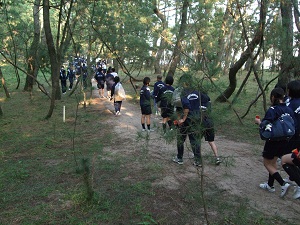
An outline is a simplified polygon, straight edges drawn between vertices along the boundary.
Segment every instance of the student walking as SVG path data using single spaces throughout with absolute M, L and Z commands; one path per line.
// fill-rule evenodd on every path
M 289 108 L 293 110 L 296 120 L 295 122 L 296 126 L 295 134 L 289 141 L 289 146 L 288 150 L 284 156 L 282 156 L 281 162 L 283 168 L 289 176 L 289 181 L 294 181 L 297 185 L 293 197 L 295 199 L 300 199 L 300 153 L 297 153 L 297 151 L 300 152 L 300 80 L 296 80 L 289 82 L 287 86 L 289 101 L 287 104 Z M 296 149 L 296 151 L 292 153 L 291 151 L 293 150 Z
M 155 82 L 153 91 L 152 96 L 154 99 L 154 105 L 155 115 L 158 115 L 159 113 L 160 104 L 159 101 L 158 97 L 159 93 L 161 90 L 161 89 L 165 87 L 165 83 L 162 81 L 162 77 L 161 75 L 157 75 L 157 81 Z
M 67 77 L 66 72 L 64 68 L 64 66 L 61 66 L 60 72 L 60 76 L 61 84 L 62 93 L 65 94 L 67 89 L 67 83 L 66 85 L 67 81 Z
M 116 116 L 120 115 L 121 108 L 122 104 L 122 100 L 123 101 L 125 96 L 121 96 L 120 92 L 124 90 L 120 82 L 120 80 L 119 76 L 115 76 L 117 77 L 114 77 L 114 83 L 111 90 L 111 98 L 110 100 L 114 99 L 114 103 L 115 113 Z M 123 94 L 125 95 L 125 91 Z
M 217 145 L 216 145 L 214 140 L 215 138 L 215 133 L 213 120 L 211 116 L 211 103 L 210 98 L 206 93 L 202 92 L 201 93 L 201 107 L 202 127 L 203 131 L 202 133 L 205 139 L 208 143 L 213 152 L 215 159 L 215 164 L 218 165 L 222 162 L 221 161 L 218 155 L 218 150 Z
M 277 170 L 277 159 L 283 155 L 284 150 L 288 145 L 288 141 L 284 140 L 279 141 L 275 141 L 267 140 L 265 143 L 264 148 L 262 154 L 263 158 L 263 162 L 265 167 L 269 173 L 269 177 L 267 182 L 260 184 L 259 187 L 270 192 L 275 192 L 274 183 L 275 180 L 280 184 L 281 188 L 281 192 L 280 196 L 284 197 L 287 191 L 290 186 L 290 184 L 284 181 L 281 176 Z M 263 119 L 255 118 L 255 123 L 260 125 L 262 128 L 266 123 L 273 122 L 283 114 L 285 113 L 289 114 L 294 118 L 294 114 L 292 110 L 284 103 L 284 93 L 283 89 L 279 88 L 274 88 L 271 92 L 270 96 L 270 100 L 272 105 L 267 111 Z
M 110 98 L 111 94 L 111 90 L 112 86 L 114 83 L 114 76 L 111 74 L 112 72 L 111 68 L 110 70 L 109 68 L 105 77 L 106 88 L 107 92 L 107 98 Z
M 148 132 L 153 131 L 150 127 L 151 125 L 151 116 L 152 112 L 151 107 L 151 95 L 149 86 L 150 82 L 150 78 L 149 77 L 145 77 L 143 80 L 143 85 L 141 89 L 140 90 L 140 105 L 142 116 L 141 114 L 141 119 L 142 131 L 146 131 L 145 123 L 146 123 Z
M 174 112 L 174 106 L 172 102 L 172 98 L 174 90 L 174 87 L 172 87 L 174 80 L 172 76 L 167 76 L 165 80 L 165 85 L 160 89 L 156 99 L 157 99 L 158 102 L 160 102 L 161 114 L 162 118 L 163 118 L 162 123 L 164 134 L 166 131 L 167 125 L 167 123 L 170 129 L 174 126 L 172 121 L 171 118 L 173 116 Z
M 184 144 L 188 135 L 195 160 L 194 165 L 201 167 L 200 143 L 201 139 L 200 128 L 201 124 L 200 111 L 200 93 L 192 87 L 193 81 L 191 74 L 185 74 L 180 77 L 179 81 L 179 85 L 183 88 L 181 95 L 181 103 L 182 107 L 176 107 L 176 113 L 178 117 L 177 122 L 178 126 L 177 139 L 177 156 L 173 158 L 173 162 L 177 163 L 181 165 L 183 164 Z
M 72 89 L 75 77 L 75 73 L 72 67 L 70 67 L 72 66 L 68 67 L 67 72 L 67 78 L 69 81 L 69 90 L 70 90 Z
M 100 98 L 104 98 L 104 90 L 105 80 L 105 76 L 102 70 L 102 67 L 99 66 L 97 69 L 97 70 L 94 77 L 97 82 L 97 87 L 99 90 L 99 94 Z

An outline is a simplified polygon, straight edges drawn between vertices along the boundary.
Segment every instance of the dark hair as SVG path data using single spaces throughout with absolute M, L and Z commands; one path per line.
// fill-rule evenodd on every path
M 117 83 L 121 80 L 120 79 L 119 76 L 115 76 L 114 78 L 114 82 Z
M 287 86 L 288 92 L 288 96 L 292 98 L 300 98 L 300 80 L 296 80 L 289 82 Z
M 173 76 L 167 76 L 165 80 L 165 83 L 169 85 L 172 85 L 174 81 Z
M 162 80 L 162 76 L 161 75 L 157 75 L 157 80 Z
M 145 77 L 143 80 L 143 84 L 146 85 L 148 85 L 150 82 L 150 78 L 149 77 Z
M 284 92 L 285 91 L 281 88 L 275 88 L 271 91 L 270 98 L 271 99 L 273 95 L 274 98 L 273 105 L 278 105 L 280 102 L 280 100 L 283 100 L 285 95 Z
M 277 83 L 274 88 L 282 88 L 284 91 L 285 94 L 287 90 L 287 86 L 288 85 L 284 84 Z
M 188 86 L 192 86 L 193 82 L 193 78 L 191 74 L 187 73 L 184 74 L 180 77 L 178 82 L 179 84 L 179 86 L 183 86 L 183 84 L 187 85 Z

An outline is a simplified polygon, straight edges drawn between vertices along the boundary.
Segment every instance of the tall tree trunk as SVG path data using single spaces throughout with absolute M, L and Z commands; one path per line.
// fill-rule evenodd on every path
M 2 87 L 3 87 L 7 98 L 10 98 L 10 96 L 9 92 L 5 83 L 5 79 L 4 79 L 1 67 L 0 68 L 0 76 Z
M 292 9 L 292 5 L 291 1 L 289 1 L 281 0 L 280 4 L 282 20 L 281 44 L 280 48 L 282 53 L 280 74 L 278 80 L 279 84 L 284 86 L 291 80 L 293 73 L 292 74 L 293 64 L 293 22 Z
M 154 1 L 154 8 L 153 10 L 154 12 L 161 21 L 162 25 L 162 30 L 160 38 L 160 46 L 158 46 L 158 51 L 157 51 L 154 63 L 154 74 L 161 74 L 161 67 L 160 62 L 167 43 L 165 39 L 166 39 L 167 35 L 168 22 L 166 19 L 165 15 L 158 9 L 157 5 L 157 1 Z
M 184 0 L 183 3 L 182 12 L 180 29 L 178 34 L 176 44 L 173 52 L 171 64 L 167 75 L 174 76 L 177 66 L 178 65 L 180 61 L 180 57 L 182 50 L 182 42 L 185 35 L 185 33 L 187 25 L 187 18 L 188 4 L 189 6 L 188 0 Z
M 255 48 L 261 41 L 263 36 L 264 30 L 264 25 L 266 18 L 266 12 L 267 6 L 266 1 L 262 1 L 260 11 L 260 17 L 259 26 L 251 42 L 249 42 L 247 48 L 241 55 L 238 61 L 232 65 L 230 69 L 229 70 L 229 85 L 225 91 L 220 95 L 217 97 L 216 101 L 221 102 L 226 102 L 228 98 L 230 98 L 233 93 L 236 89 L 237 83 L 236 77 L 237 73 L 252 54 Z
M 37 53 L 40 42 L 40 12 L 39 14 L 40 4 L 41 0 L 35 0 L 33 8 L 34 28 L 34 36 L 29 52 L 28 58 L 27 60 L 28 64 L 27 73 L 31 75 L 32 76 L 27 75 L 26 78 L 25 86 L 24 87 L 24 91 L 32 92 L 34 81 L 33 77 L 36 77 L 39 68 L 39 64 L 38 55 Z
M 216 63 L 217 63 L 217 67 L 221 67 L 221 62 L 225 60 L 223 59 L 229 58 L 227 57 L 225 49 L 226 49 L 225 44 L 225 36 L 227 36 L 228 35 L 230 31 L 227 26 L 228 21 L 230 13 L 230 1 L 228 1 L 227 4 L 225 12 L 223 16 L 222 24 L 221 28 L 222 32 L 218 38 L 218 47 L 219 51 L 217 53 L 217 59 L 218 59 Z M 225 67 L 224 68 L 225 70 Z
M 54 109 L 57 90 L 59 90 L 59 63 L 56 52 L 52 33 L 50 24 L 49 5 L 49 0 L 43 0 L 43 17 L 44 25 L 46 40 L 47 45 L 50 58 L 51 67 L 52 87 L 51 102 L 50 106 L 46 119 L 49 119 L 52 115 Z

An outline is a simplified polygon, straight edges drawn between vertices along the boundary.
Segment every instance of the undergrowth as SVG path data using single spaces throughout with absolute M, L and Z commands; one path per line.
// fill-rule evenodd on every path
M 90 97 L 86 108 L 78 101 L 76 96 L 63 95 L 61 100 L 56 102 L 54 113 L 49 120 L 44 120 L 49 104 L 49 99 L 36 89 L 31 95 L 20 90 L 12 90 L 10 99 L 6 99 L 2 96 L 0 100 L 4 114 L 0 120 L 1 129 L 0 134 L 0 201 L 0 224 L 205 224 L 203 208 L 204 196 L 207 204 L 210 224 L 275 224 L 268 216 L 264 215 L 250 207 L 247 199 L 229 195 L 220 190 L 211 181 L 206 181 L 204 194 L 199 192 L 199 179 L 192 180 L 181 190 L 167 190 L 162 187 L 152 185 L 153 181 L 161 179 L 167 171 L 165 165 L 156 161 L 149 156 L 147 147 L 141 150 L 138 155 L 128 156 L 120 154 L 114 154 L 109 150 L 116 144 L 122 145 L 122 138 L 112 132 L 113 124 L 106 123 L 112 114 L 99 107 Z M 214 115 L 217 131 L 233 139 L 253 140 L 255 128 L 251 121 L 256 113 L 263 113 L 258 108 L 254 108 L 241 125 L 235 117 L 230 107 L 215 103 L 214 108 Z M 244 109 L 247 103 L 242 100 L 247 95 L 243 95 L 239 102 L 243 102 L 243 105 L 232 105 L 239 111 Z M 276 224 L 282 224 L 288 224 L 283 218 L 276 218 Z M 224 166 L 234 166 L 234 161 L 228 158 Z M 136 104 L 135 95 L 132 90 L 127 93 L 132 96 L 132 103 Z M 63 105 L 66 109 L 66 121 L 63 123 Z M 216 97 L 217 93 L 214 89 L 211 96 L 212 99 Z M 130 84 L 125 83 L 126 88 L 130 91 Z

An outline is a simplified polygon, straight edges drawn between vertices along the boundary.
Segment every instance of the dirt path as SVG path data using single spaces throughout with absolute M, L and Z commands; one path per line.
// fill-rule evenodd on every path
M 300 204 L 300 200 L 294 200 L 292 197 L 294 187 L 290 188 L 287 194 L 283 199 L 279 197 L 280 192 L 280 188 L 279 184 L 275 182 L 276 193 L 270 193 L 260 189 L 257 185 L 267 180 L 267 172 L 263 165 L 261 154 L 262 145 L 251 145 L 244 143 L 228 140 L 220 134 L 217 134 L 215 141 L 219 149 L 219 153 L 223 160 L 220 166 L 216 166 L 211 162 L 204 162 L 204 174 L 208 179 L 213 180 L 220 189 L 234 195 L 245 197 L 249 199 L 249 203 L 253 207 L 260 211 L 270 215 L 278 215 L 292 222 L 299 220 L 300 218 L 298 211 Z M 197 177 L 197 172 L 190 159 L 191 153 L 186 150 L 184 154 L 184 165 L 180 166 L 172 162 L 172 157 L 176 155 L 176 143 L 166 144 L 158 132 L 150 132 L 149 152 L 155 159 L 159 160 L 170 168 L 170 173 L 165 176 L 165 178 L 152 185 L 161 185 L 168 189 L 179 189 L 185 180 L 191 177 Z M 140 110 L 138 105 L 132 104 L 127 101 L 123 102 L 120 116 L 113 116 L 114 107 L 112 102 L 107 99 L 100 99 L 97 90 L 93 90 L 93 95 L 94 99 L 99 105 L 112 113 L 109 123 L 115 124 L 114 130 L 124 142 L 123 148 L 115 151 L 121 151 L 125 154 L 131 154 L 137 149 L 136 141 L 137 133 L 141 130 L 140 119 Z M 203 155 L 212 155 L 209 145 L 204 140 L 201 149 Z M 152 117 L 152 123 L 156 126 L 160 127 L 160 118 L 156 118 Z M 283 178 L 287 177 L 285 172 L 281 171 Z M 180 177 L 176 171 L 180 168 Z M 249 150 L 255 150 L 255 155 Z

